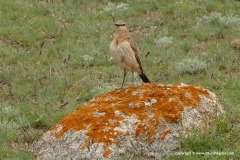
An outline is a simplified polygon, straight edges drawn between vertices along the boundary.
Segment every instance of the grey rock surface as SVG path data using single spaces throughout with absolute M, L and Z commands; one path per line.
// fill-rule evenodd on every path
M 218 99 L 214 93 L 199 86 L 190 86 L 182 84 L 167 85 L 155 84 L 145 84 L 140 86 L 133 86 L 125 89 L 112 91 L 95 97 L 83 106 L 79 107 L 76 111 L 62 119 L 60 122 L 47 131 L 39 141 L 34 142 L 34 150 L 37 155 L 37 159 L 41 160 L 78 159 L 118 159 L 122 156 L 130 158 L 135 155 L 139 155 L 158 159 L 169 154 L 174 150 L 180 147 L 180 137 L 186 137 L 190 136 L 193 130 L 197 129 L 203 131 L 210 127 L 216 118 L 220 115 L 224 113 L 223 109 Z

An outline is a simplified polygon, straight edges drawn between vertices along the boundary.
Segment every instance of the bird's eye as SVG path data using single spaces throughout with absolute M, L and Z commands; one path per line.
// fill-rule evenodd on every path
M 114 25 L 119 27 L 120 26 L 126 26 L 126 24 L 116 24 Z

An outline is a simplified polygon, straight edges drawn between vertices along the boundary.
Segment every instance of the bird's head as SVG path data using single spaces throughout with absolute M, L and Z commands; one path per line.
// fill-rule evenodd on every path
M 127 24 L 127 23 L 122 20 L 119 20 L 115 22 L 116 29 L 117 31 L 126 30 L 128 29 Z

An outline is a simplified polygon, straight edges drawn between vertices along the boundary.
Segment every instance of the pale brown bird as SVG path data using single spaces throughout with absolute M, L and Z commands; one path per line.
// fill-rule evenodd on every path
M 120 20 L 115 23 L 115 25 L 116 27 L 114 39 L 112 41 L 110 45 L 110 50 L 112 54 L 114 60 L 117 65 L 124 71 L 124 75 L 122 84 L 121 88 L 122 88 L 124 84 L 125 78 L 127 71 L 132 71 L 132 73 L 133 75 L 133 72 L 137 72 L 142 80 L 142 81 L 146 83 L 150 83 L 150 82 L 146 75 L 144 74 L 139 57 L 138 56 L 138 48 L 136 44 L 132 39 L 130 35 L 129 30 L 127 24 L 122 20 Z

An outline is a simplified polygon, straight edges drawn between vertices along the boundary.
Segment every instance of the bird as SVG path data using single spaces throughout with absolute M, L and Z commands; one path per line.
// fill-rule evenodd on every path
M 133 40 L 129 32 L 129 29 L 126 22 L 122 20 L 119 20 L 115 22 L 115 35 L 113 39 L 110 44 L 110 50 L 112 54 L 113 59 L 118 66 L 122 69 L 124 73 L 121 88 L 123 88 L 124 83 L 127 72 L 130 71 L 132 72 L 132 78 L 133 76 L 133 72 L 139 73 L 138 74 L 144 83 L 150 83 L 150 81 L 146 75 L 145 74 L 142 67 L 141 62 L 139 58 L 138 53 L 139 50 L 137 45 Z M 133 77 L 132 79 L 132 84 L 133 82 Z

